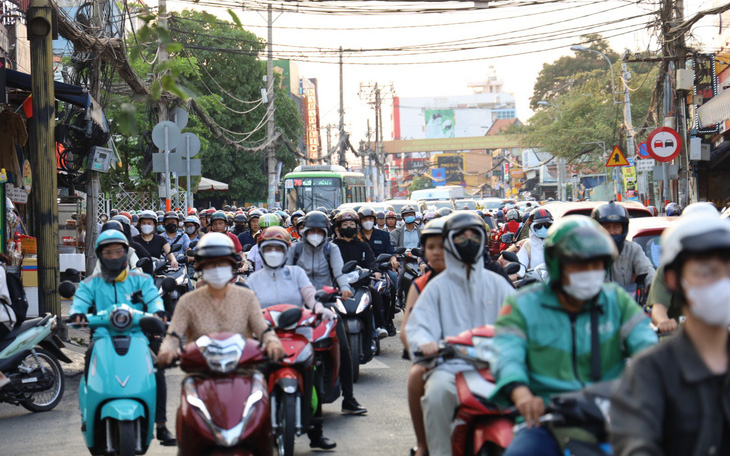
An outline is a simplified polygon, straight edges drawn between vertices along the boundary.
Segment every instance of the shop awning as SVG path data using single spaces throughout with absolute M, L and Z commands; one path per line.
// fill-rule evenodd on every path
M 701 128 L 709 127 L 716 124 L 730 120 L 730 90 L 724 90 L 722 93 L 714 97 L 709 101 L 697 109 L 697 113 L 699 117 L 699 123 Z
M 200 182 L 198 186 L 198 191 L 227 191 L 229 187 L 228 184 L 213 180 L 205 177 L 201 177 Z

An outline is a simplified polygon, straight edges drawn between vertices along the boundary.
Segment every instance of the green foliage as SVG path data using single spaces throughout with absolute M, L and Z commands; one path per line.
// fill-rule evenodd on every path
M 413 178 L 412 183 L 408 187 L 409 192 L 413 192 L 419 190 L 433 188 L 433 183 L 432 179 L 427 176 L 420 176 Z

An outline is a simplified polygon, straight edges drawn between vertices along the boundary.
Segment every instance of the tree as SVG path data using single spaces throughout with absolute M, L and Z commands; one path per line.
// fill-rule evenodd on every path
M 433 188 L 433 180 L 427 176 L 418 176 L 414 177 L 411 183 L 408 187 L 408 191 L 412 193 L 415 191 L 424 189 Z

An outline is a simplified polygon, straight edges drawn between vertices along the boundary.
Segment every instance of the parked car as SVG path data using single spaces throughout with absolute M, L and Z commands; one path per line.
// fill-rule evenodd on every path
M 655 268 L 659 266 L 661 254 L 660 238 L 664 230 L 677 221 L 680 217 L 670 217 L 659 216 L 655 217 L 648 217 L 632 218 L 629 223 L 629 229 L 627 239 L 635 242 L 640 245 L 647 256 L 651 261 Z
M 503 204 L 502 199 L 498 198 L 485 198 L 477 201 L 480 205 L 482 210 L 486 212 L 487 211 L 493 214 L 496 213 Z
M 594 208 L 606 203 L 606 201 L 585 201 L 581 202 L 549 202 L 542 206 L 550 212 L 556 220 L 566 215 L 576 215 L 574 214 L 589 216 Z M 627 208 L 630 218 L 653 217 L 651 211 L 638 202 L 626 201 L 628 202 L 616 202 Z

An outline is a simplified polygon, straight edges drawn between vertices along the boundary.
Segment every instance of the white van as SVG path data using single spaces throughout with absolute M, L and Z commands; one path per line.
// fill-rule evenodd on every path
M 412 200 L 439 200 L 462 199 L 465 197 L 465 189 L 460 186 L 441 186 L 433 188 L 413 191 L 410 198 Z

